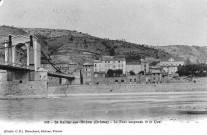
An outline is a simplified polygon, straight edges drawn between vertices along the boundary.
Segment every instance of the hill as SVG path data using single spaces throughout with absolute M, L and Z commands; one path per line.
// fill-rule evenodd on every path
M 158 49 L 153 47 L 142 44 L 137 44 L 131 43 L 121 40 L 116 40 L 104 39 L 89 35 L 85 33 L 74 31 L 68 30 L 54 29 L 32 28 L 20 28 L 5 26 L 0 26 L 0 43 L 3 43 L 4 40 L 7 39 L 9 34 L 14 35 L 27 35 L 31 34 L 39 38 L 39 39 L 42 44 L 44 51 L 53 62 L 56 63 L 63 61 L 64 62 L 77 62 L 82 63 L 86 61 L 91 61 L 97 58 L 102 55 L 110 55 L 120 57 L 125 57 L 128 62 L 139 62 L 141 58 L 145 58 L 147 57 L 155 59 L 166 60 L 174 56 L 158 48 Z M 90 52 L 93 56 L 88 56 Z M 176 55 L 174 58 L 178 58 Z
M 185 59 L 189 58 L 192 63 L 203 63 L 207 62 L 207 47 L 194 46 L 182 45 L 171 45 L 169 46 L 159 46 L 158 48 L 163 50 L 174 56 L 178 56 L 184 59 Z

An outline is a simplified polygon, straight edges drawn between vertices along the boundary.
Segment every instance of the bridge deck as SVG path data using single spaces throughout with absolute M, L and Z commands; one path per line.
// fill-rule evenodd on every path
M 10 64 L 12 63 L 7 64 L 0 62 L 0 70 L 15 71 L 33 71 L 35 70 L 31 70 L 29 67 L 21 65 L 14 64 L 16 65 Z M 48 76 L 63 78 L 71 79 L 75 79 L 75 77 L 71 75 L 67 74 L 52 72 L 49 71 L 48 74 Z
M 2 70 L 15 71 L 29 71 L 31 70 L 27 67 L 23 67 L 10 65 L 5 65 L 0 63 L 0 69 Z
M 48 72 L 48 76 L 56 77 L 70 79 L 75 79 L 75 77 L 71 75 L 59 73 L 52 72 Z

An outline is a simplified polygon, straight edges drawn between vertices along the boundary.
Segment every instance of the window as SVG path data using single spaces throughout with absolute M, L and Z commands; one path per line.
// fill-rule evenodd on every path
M 118 82 L 118 80 L 115 80 L 115 82 Z
M 136 82 L 136 79 L 134 79 L 134 82 Z
M 132 79 L 130 79 L 130 82 L 132 82 Z
M 121 80 L 121 82 L 124 82 L 124 80 Z

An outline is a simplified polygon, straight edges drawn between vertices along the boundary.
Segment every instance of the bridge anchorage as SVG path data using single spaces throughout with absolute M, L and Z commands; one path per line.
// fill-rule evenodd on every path
M 61 78 L 67 78 L 69 84 L 74 78 L 74 77 L 70 75 L 63 73 L 59 72 L 49 71 L 41 67 L 41 56 L 43 53 L 41 50 L 41 45 L 37 38 L 31 35 L 30 36 L 26 36 L 22 35 L 14 36 L 9 35 L 9 36 L 8 40 L 4 42 L 4 47 L 0 48 L 0 55 L 1 53 L 0 60 L 0 96 L 13 95 L 47 95 L 48 76 L 56 77 Z

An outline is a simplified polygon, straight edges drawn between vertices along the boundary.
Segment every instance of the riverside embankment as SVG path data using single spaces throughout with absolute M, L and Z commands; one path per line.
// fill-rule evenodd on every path
M 48 94 L 49 96 L 56 95 L 60 95 L 79 94 L 95 94 L 114 93 L 132 93 L 151 92 L 179 92 L 198 91 L 207 91 L 207 83 L 203 82 L 199 82 L 197 83 L 175 83 L 155 84 L 123 84 L 103 85 L 74 85 L 56 86 L 52 86 L 48 87 Z
M 19 84 L 18 82 L 6 82 L 0 83 L 0 99 L 21 98 L 42 98 L 54 96 L 64 96 L 76 94 L 103 94 L 134 93 L 144 93 L 148 92 L 152 93 L 161 92 L 182 92 L 207 91 L 207 83 L 202 81 L 201 82 L 197 82 L 195 83 L 191 82 L 187 83 L 173 83 L 151 84 L 114 84 L 108 85 L 104 84 L 98 85 L 67 85 L 51 86 L 47 87 L 47 82 L 23 82 Z

